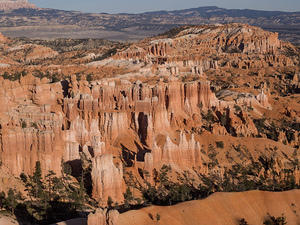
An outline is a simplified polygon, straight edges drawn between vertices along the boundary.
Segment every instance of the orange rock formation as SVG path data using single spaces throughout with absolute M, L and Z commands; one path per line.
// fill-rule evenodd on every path
M 275 158 L 276 168 L 289 168 L 292 158 L 299 159 L 299 154 L 296 150 L 300 144 L 300 134 L 296 125 L 286 130 L 274 130 L 279 141 L 270 140 L 271 134 L 257 126 L 257 120 L 267 117 L 270 121 L 281 117 L 298 124 L 300 108 L 297 101 L 288 108 L 284 108 L 290 99 L 281 96 L 282 103 L 278 104 L 279 95 L 271 95 L 280 84 L 287 90 L 299 88 L 299 60 L 296 49 L 290 44 L 279 41 L 277 35 L 251 26 L 236 24 L 226 25 L 187 27 L 172 34 L 168 34 L 134 44 L 111 57 L 98 61 L 76 65 L 71 63 L 58 68 L 51 63 L 55 61 L 58 53 L 48 47 L 24 46 L 26 54 L 16 48 L 11 49 L 14 60 L 6 63 L 12 68 L 25 68 L 36 70 L 40 65 L 26 65 L 33 62 L 38 63 L 40 59 L 51 73 L 51 68 L 65 69 L 79 68 L 87 73 L 90 69 L 103 72 L 108 78 L 88 82 L 73 75 L 62 81 L 53 83 L 47 78 L 39 79 L 30 74 L 15 81 L 0 78 L 0 157 L 4 166 L 10 169 L 11 173 L 16 176 L 23 172 L 32 173 L 37 160 L 41 161 L 43 171 L 52 170 L 59 174 L 61 170 L 60 165 L 62 159 L 76 169 L 81 169 L 83 156 L 91 161 L 92 195 L 101 205 L 105 205 L 109 196 L 116 202 L 122 202 L 125 185 L 123 179 L 124 171 L 134 171 L 135 175 L 141 170 L 146 170 L 151 174 L 154 168 L 158 169 L 164 164 L 169 164 L 178 171 L 196 169 L 203 173 L 208 173 L 210 160 L 208 152 L 209 146 L 216 148 L 219 170 L 231 164 L 228 154 L 237 162 L 247 164 L 262 155 Z M 284 69 L 291 69 L 295 74 L 289 81 L 278 74 Z M 247 158 L 243 158 L 233 150 L 235 146 L 245 146 Z M 224 148 L 217 148 L 216 142 L 224 142 Z M 272 125 L 265 120 L 264 124 L 271 129 Z

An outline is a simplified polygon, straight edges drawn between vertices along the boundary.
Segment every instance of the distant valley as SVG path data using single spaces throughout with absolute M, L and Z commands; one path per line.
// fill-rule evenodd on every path
M 279 33 L 279 38 L 292 42 L 297 45 L 300 45 L 300 12 L 288 12 L 270 11 L 227 9 L 212 6 L 189 9 L 172 11 L 163 11 L 149 12 L 137 14 L 122 14 L 90 13 L 84 13 L 73 11 L 67 11 L 52 9 L 24 8 L 11 10 L 0 11 L 0 32 L 7 36 L 14 37 L 27 37 L 37 39 L 72 38 L 98 38 L 122 41 L 132 41 L 163 33 L 172 28 L 184 25 L 191 25 L 225 23 L 245 23 L 261 27 L 266 30 Z

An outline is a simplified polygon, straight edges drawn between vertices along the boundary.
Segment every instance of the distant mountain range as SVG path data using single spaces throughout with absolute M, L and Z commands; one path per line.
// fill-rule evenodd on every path
M 261 27 L 267 30 L 279 33 L 281 39 L 287 40 L 300 45 L 300 12 L 288 12 L 274 11 L 227 9 L 213 6 L 171 11 L 158 11 L 135 14 L 129 14 L 85 13 L 74 11 L 67 11 L 52 9 L 24 8 L 6 11 L 0 11 L 0 31 L 6 35 L 14 37 L 47 38 L 101 38 L 115 40 L 135 40 L 165 32 L 170 29 L 178 26 L 192 24 L 239 23 L 245 23 Z

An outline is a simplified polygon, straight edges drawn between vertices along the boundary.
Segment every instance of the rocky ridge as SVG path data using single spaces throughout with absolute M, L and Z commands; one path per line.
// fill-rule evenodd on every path
M 299 12 L 285 12 L 275 11 L 228 9 L 211 6 L 208 7 L 203 7 L 171 11 L 159 11 L 130 14 L 86 13 L 52 9 L 23 9 L 0 12 L 0 22 L 1 24 L 0 31 L 11 37 L 23 37 L 48 39 L 57 38 L 102 38 L 112 40 L 121 40 L 125 41 L 130 40 L 138 40 L 165 32 L 175 27 L 186 25 L 216 24 L 241 23 L 254 25 L 273 32 L 278 32 L 281 39 L 292 42 L 299 46 Z
M 30 3 L 26 0 L 1 0 L 0 3 L 0 10 L 5 10 L 3 11 L 12 10 L 26 8 L 31 8 L 33 9 L 37 7 L 35 5 Z

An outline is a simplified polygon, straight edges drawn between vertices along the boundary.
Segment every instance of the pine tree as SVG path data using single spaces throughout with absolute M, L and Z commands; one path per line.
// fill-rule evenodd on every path
M 32 177 L 32 179 L 35 189 L 35 193 L 34 197 L 37 198 L 43 198 L 43 190 L 44 190 L 42 178 L 42 174 L 40 161 L 37 161 L 36 164 L 34 173 Z
M 61 172 L 63 177 L 70 175 L 71 175 L 72 171 L 72 169 L 70 165 L 64 162 L 63 158 L 61 161 L 61 170 L 62 168 Z
M 73 192 L 71 197 L 74 202 L 75 211 L 76 210 L 81 210 L 83 207 L 85 202 L 86 196 L 86 191 L 84 186 L 84 182 L 83 173 L 80 179 L 79 183 L 73 183 L 72 186 Z
M 52 170 L 51 171 L 50 170 L 46 176 L 45 175 L 46 190 L 45 188 L 46 194 L 45 198 L 46 196 L 47 201 L 53 201 L 53 200 L 55 196 L 54 183 L 53 185 L 54 176 L 56 175 Z
M 0 210 L 5 207 L 6 196 L 4 192 L 1 192 L 0 195 Z
M 128 208 L 130 204 L 130 202 L 134 200 L 133 193 L 131 192 L 129 187 L 127 187 L 126 192 L 122 195 L 124 195 L 124 204 L 126 208 Z
M 66 168 L 62 160 L 62 177 L 57 177 L 54 171 L 49 171 L 44 178 L 43 176 L 40 162 L 36 163 L 35 171 L 32 176 L 28 176 L 23 173 L 20 177 L 26 188 L 25 190 L 30 198 L 30 201 L 26 201 L 26 209 L 31 216 L 40 223 L 45 224 L 53 223 L 60 220 L 65 220 L 78 215 L 77 214 L 79 209 L 81 210 L 85 204 L 87 197 L 84 185 L 83 174 L 79 182 L 72 178 L 70 167 L 66 166 Z
M 5 208 L 9 211 L 14 214 L 14 212 L 16 208 L 18 203 L 17 199 L 18 199 L 16 195 L 14 190 L 10 188 L 8 192 L 7 197 L 5 201 Z

